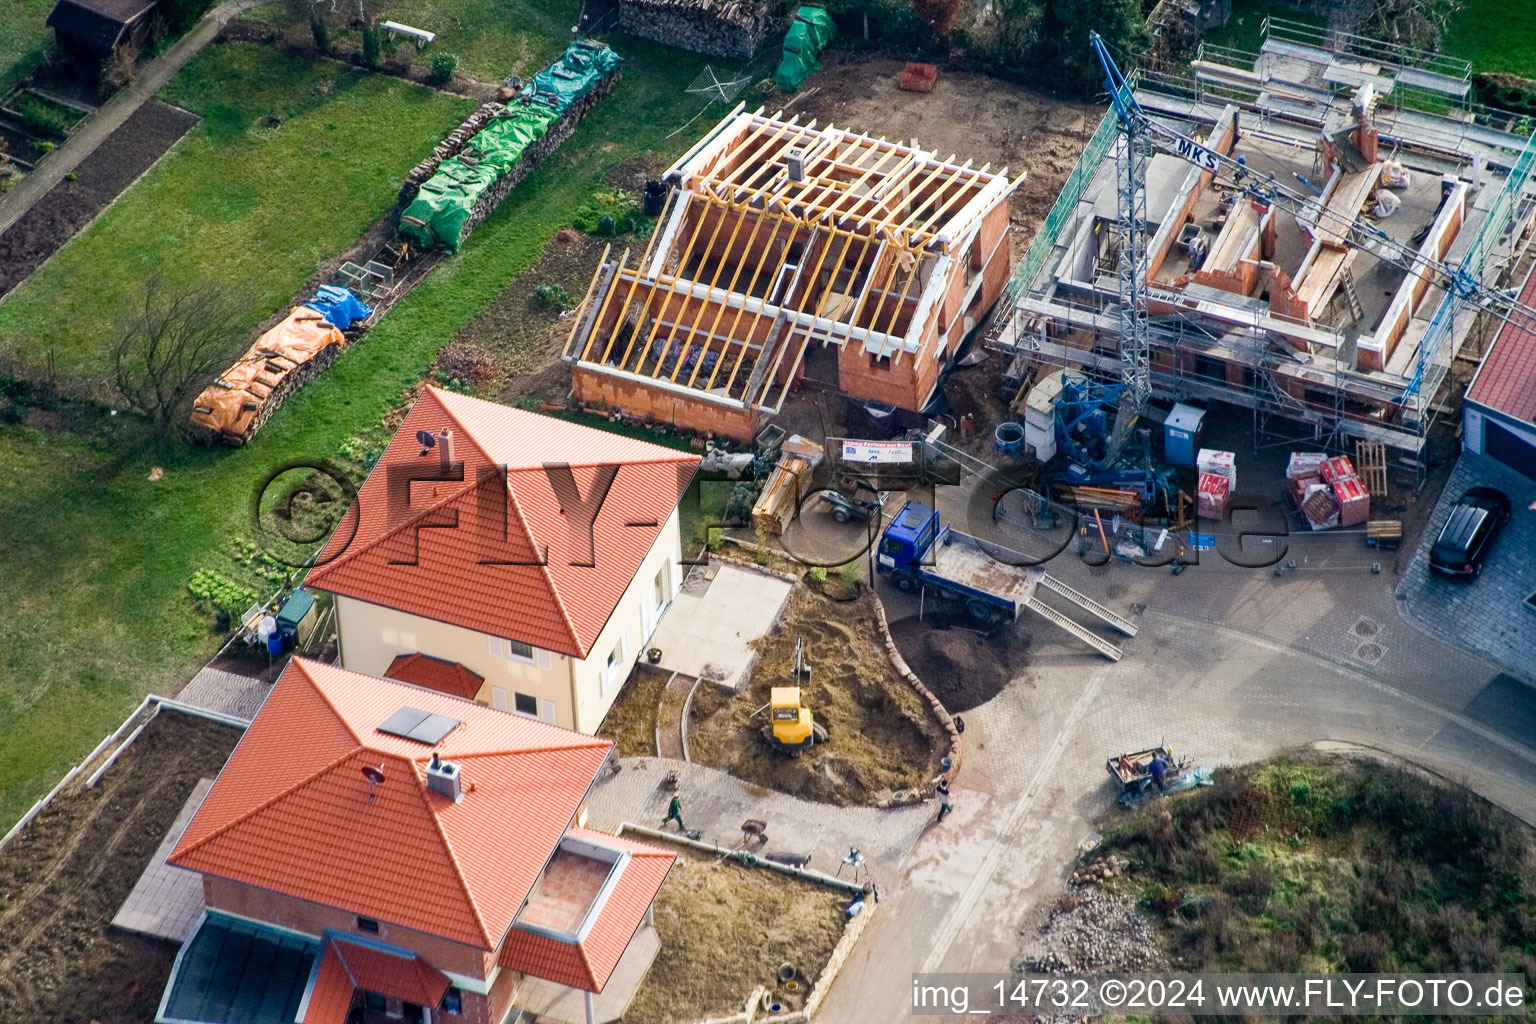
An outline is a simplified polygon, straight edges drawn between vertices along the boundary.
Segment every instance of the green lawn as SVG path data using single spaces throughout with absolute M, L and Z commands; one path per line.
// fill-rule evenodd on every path
M 155 456 L 132 445 L 0 426 L 0 565 L 0 606 L 6 609 L 5 642 L 0 644 L 0 828 L 4 828 L 118 722 L 145 692 L 174 692 L 219 643 L 184 588 L 194 569 L 226 567 L 230 538 L 249 534 L 246 510 L 253 490 L 272 470 L 294 459 L 333 456 L 348 437 L 372 427 L 428 365 L 437 348 L 534 261 L 549 238 L 619 162 L 647 153 L 678 154 L 712 123 L 709 114 L 669 142 L 664 136 L 700 111 L 699 99 L 682 92 L 703 61 L 619 35 L 610 41 L 626 59 L 624 81 L 592 112 L 558 155 L 521 185 L 452 257 L 319 379 L 290 400 L 250 445 L 228 452 L 180 446 Z M 400 146 L 416 102 L 431 107 L 444 98 L 406 101 L 410 88 L 239 47 L 231 55 L 214 50 L 175 84 L 176 99 L 190 104 L 197 96 L 210 121 L 56 258 L 31 286 L 0 310 L 0 324 L 28 324 L 30 345 L 69 331 L 77 361 L 90 353 L 72 316 L 108 323 L 151 262 L 121 269 L 109 241 L 138 261 L 150 252 L 168 277 L 230 277 L 247 268 L 263 275 L 271 310 L 287 301 L 319 257 L 339 250 L 392 201 L 395 180 L 436 138 Z M 266 162 L 297 122 L 315 154 L 304 175 L 281 163 L 252 174 L 235 155 Z M 285 112 L 284 128 L 266 139 L 252 121 L 268 108 Z M 189 220 L 186 195 L 223 214 Z M 313 83 L 330 75 L 339 83 L 331 95 L 314 97 Z M 365 169 L 399 145 L 398 166 Z M 282 89 L 262 68 L 286 68 Z M 240 249 L 259 239 L 261 262 Z M 148 481 L 153 465 L 165 467 L 164 480 Z M 217 233 L 221 243 L 197 237 L 193 230 Z
M 31 363 L 52 351 L 61 371 L 97 375 L 106 370 L 120 317 L 149 273 L 160 270 L 168 286 L 208 282 L 234 288 L 241 302 L 243 323 L 253 327 L 290 301 L 321 260 L 347 247 L 390 205 L 402 176 L 472 107 L 471 101 L 325 61 L 293 56 L 255 45 L 237 44 L 207 48 L 162 91 L 165 99 L 201 114 L 205 120 L 145 179 L 46 266 L 0 309 L 0 344 Z
M 1443 44 L 1444 52 L 1472 62 L 1475 71 L 1508 73 L 1536 79 L 1536 23 L 1529 0 L 1467 0 L 1462 10 L 1454 16 Z
M 7 90 L 40 61 L 45 47 L 52 37 L 52 30 L 45 26 L 45 21 L 56 0 L 5 0 L 0 18 L 0 91 Z
M 1249 53 L 1257 53 L 1263 40 L 1262 27 L 1265 17 L 1274 17 L 1308 25 L 1323 26 L 1323 18 L 1306 11 L 1301 11 L 1283 0 L 1233 0 L 1231 17 L 1223 29 L 1210 33 L 1205 38 L 1208 43 Z

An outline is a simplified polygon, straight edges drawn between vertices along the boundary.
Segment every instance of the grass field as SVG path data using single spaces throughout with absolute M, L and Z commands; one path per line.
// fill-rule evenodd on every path
M 626 59 L 624 81 L 587 118 L 555 158 L 524 182 L 448 261 L 322 376 L 289 401 L 252 443 L 238 450 L 209 452 L 178 444 L 157 452 L 120 437 L 94 438 L 0 426 L 0 520 L 8 525 L 0 540 L 0 607 L 6 608 L 6 641 L 0 649 L 0 823 L 4 828 L 119 721 L 146 691 L 174 692 L 219 643 L 184 588 L 195 569 L 226 565 L 229 541 L 248 532 L 247 510 L 253 491 L 272 470 L 295 459 L 332 456 L 353 435 L 373 427 L 426 368 L 437 348 L 527 267 L 617 163 L 649 153 L 678 154 L 711 123 L 708 115 L 669 142 L 663 137 L 699 112 L 700 101 L 682 92 L 703 62 L 622 36 L 611 42 Z M 252 238 L 256 217 L 274 234 L 265 257 L 293 265 L 269 282 L 269 310 L 288 300 L 315 262 L 353 239 L 320 215 L 338 203 L 349 210 L 354 234 L 391 204 L 395 178 L 430 146 L 402 147 L 400 166 L 370 172 L 365 165 L 394 142 L 354 132 L 330 146 L 334 159 L 309 161 L 307 174 L 273 181 L 238 176 L 242 189 L 225 190 L 228 177 L 241 174 L 229 152 L 264 155 L 249 120 L 283 99 L 254 72 L 250 82 L 195 86 L 215 65 L 194 65 L 171 92 L 190 103 L 199 87 L 214 91 L 201 102 L 220 109 L 197 134 L 199 160 L 188 161 L 188 144 L 149 174 L 87 233 L 67 246 L 25 294 L 26 306 L 0 308 L 0 323 L 60 324 L 77 312 L 105 324 L 134 282 L 114 265 L 102 236 L 157 257 L 166 275 L 231 275 L 246 256 L 228 244 L 210 245 L 187 236 L 188 227 L 202 223 L 230 238 Z M 333 105 L 394 93 L 400 83 L 356 79 L 340 68 L 283 61 L 302 82 L 330 73 L 351 84 Z M 307 113 L 290 97 L 290 117 L 308 117 L 304 136 L 312 140 L 335 115 Z M 188 194 L 230 219 L 188 219 Z M 75 268 L 71 285 L 90 295 L 64 295 L 60 264 Z M 105 289 L 80 287 L 107 274 Z M 165 467 L 164 480 L 147 479 L 156 465 Z M 285 193 L 297 186 L 308 192 L 301 201 Z M 370 125 L 390 124 L 375 111 Z M 215 51 L 204 60 L 229 60 Z
M 1443 43 L 1444 52 L 1470 61 L 1476 71 L 1508 73 L 1536 79 L 1536 23 L 1529 0 L 1467 0 L 1461 11 L 1454 16 Z
M 291 299 L 319 262 L 348 246 L 389 206 L 403 174 L 472 107 L 471 101 L 387 78 L 244 43 L 207 48 L 162 91 L 162 97 L 205 118 L 159 166 L 27 283 L 0 310 L 0 345 L 27 363 L 52 352 L 61 372 L 98 376 L 107 369 L 120 318 L 149 272 L 159 269 L 168 286 L 208 283 L 232 288 L 240 299 L 242 325 L 254 327 Z
M 6 0 L 0 19 L 0 90 L 7 89 L 40 61 L 45 47 L 52 37 L 52 30 L 46 27 L 45 21 L 56 0 Z

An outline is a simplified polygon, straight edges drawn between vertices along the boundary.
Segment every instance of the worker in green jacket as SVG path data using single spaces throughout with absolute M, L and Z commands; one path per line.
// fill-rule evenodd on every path
M 669 803 L 667 815 L 662 824 L 663 827 L 670 822 L 676 820 L 680 831 L 686 833 L 686 827 L 681 816 L 681 804 L 680 795 L 674 794 Z

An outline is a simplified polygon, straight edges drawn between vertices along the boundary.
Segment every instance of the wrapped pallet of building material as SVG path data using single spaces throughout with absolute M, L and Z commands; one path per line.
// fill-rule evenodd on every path
M 1325 483 L 1331 483 L 1335 480 L 1357 476 L 1355 470 L 1348 456 L 1338 456 L 1324 461 L 1319 467 L 1318 474 Z
M 1299 504 L 1303 515 L 1312 530 L 1330 529 L 1339 525 L 1339 508 L 1332 491 L 1328 485 L 1320 483 L 1308 487 Z
M 1287 465 L 1286 476 L 1287 480 L 1293 480 L 1304 477 L 1314 477 L 1319 476 L 1320 465 L 1327 459 L 1327 454 L 1320 452 L 1292 452 Z
M 796 10 L 785 38 L 783 56 L 774 76 L 775 85 L 783 92 L 790 93 L 798 90 L 806 77 L 820 69 L 819 54 L 836 35 L 836 29 L 831 16 L 821 7 L 801 4 Z
M 1370 497 L 1364 486 L 1357 477 L 1352 476 L 1335 479 L 1330 483 L 1335 500 L 1339 507 L 1339 523 L 1342 527 L 1362 524 L 1368 521 L 1370 516 Z
M 1202 473 L 1199 478 L 1197 493 L 1197 514 L 1201 519 L 1214 520 L 1221 520 L 1225 518 L 1230 496 L 1230 482 L 1224 477 L 1209 473 Z
M 1197 468 L 1199 473 L 1220 476 L 1228 481 L 1230 491 L 1235 492 L 1237 487 L 1234 453 L 1210 449 L 1200 449 L 1197 456 Z

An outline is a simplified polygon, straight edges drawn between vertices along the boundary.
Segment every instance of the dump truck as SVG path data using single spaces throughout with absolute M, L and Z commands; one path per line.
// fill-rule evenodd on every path
M 986 625 L 1016 621 L 1025 610 L 1032 611 L 1117 662 L 1123 654 L 1119 648 L 1041 599 L 1040 591 L 1047 590 L 1126 636 L 1135 636 L 1138 626 L 1036 567 L 1018 565 L 1024 558 L 997 545 L 989 545 L 942 522 L 938 511 L 916 501 L 908 501 L 883 532 L 876 554 L 877 572 L 890 578 L 899 589 L 910 592 L 923 591 L 960 604 L 971 619 Z M 1010 564 L 989 552 L 989 548 L 1016 564 Z

